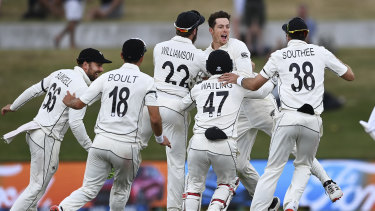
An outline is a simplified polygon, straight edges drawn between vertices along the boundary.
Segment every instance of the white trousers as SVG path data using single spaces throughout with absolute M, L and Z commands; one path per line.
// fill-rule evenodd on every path
M 182 210 L 182 196 L 184 192 L 185 188 L 185 166 L 187 147 L 187 138 L 189 123 L 189 115 L 186 111 L 184 115 L 165 107 L 160 107 L 159 109 L 163 124 L 163 133 L 169 140 L 171 144 L 171 148 L 166 147 L 167 163 L 168 170 L 167 187 L 167 210 Z
M 138 171 L 141 161 L 141 157 L 138 144 L 121 142 L 100 135 L 96 135 L 92 146 L 89 151 L 86 166 L 82 187 L 71 193 L 68 197 L 63 200 L 60 204 L 64 211 L 75 211 L 84 206 L 88 202 L 95 198 L 107 179 L 112 167 L 115 168 L 113 185 L 110 194 L 110 202 L 109 206 L 111 211 L 123 211 L 128 200 L 132 183 Z M 105 145 L 107 149 L 100 148 Z M 111 146 L 112 150 L 108 150 Z
M 306 114 L 295 111 L 288 111 L 284 112 L 281 112 L 279 117 L 277 117 L 274 131 L 272 135 L 268 161 L 264 174 L 260 178 L 257 184 L 250 210 L 262 211 L 266 211 L 270 205 L 276 188 L 277 182 L 285 166 L 294 147 L 296 146 L 296 151 L 294 163 L 295 169 L 292 180 L 284 199 L 284 204 L 294 201 L 298 203 L 306 186 L 310 176 L 310 170 L 316 154 L 320 139 L 320 134 L 322 125 L 322 121 L 319 116 Z
M 237 140 L 237 144 L 239 149 L 239 154 L 237 157 L 237 172 L 241 182 L 252 197 L 255 191 L 255 188 L 259 179 L 259 174 L 251 164 L 250 161 L 250 157 L 252 148 L 256 139 L 257 133 L 260 130 L 271 136 L 273 127 L 274 121 L 270 114 L 275 111 L 276 105 L 273 96 L 269 96 L 264 99 L 245 99 L 241 106 L 241 110 L 238 121 L 238 132 L 239 136 Z M 313 175 L 317 177 L 323 184 L 325 181 L 330 180 L 330 178 L 316 158 L 314 159 L 311 171 Z M 294 147 L 292 153 L 294 157 L 296 154 L 296 147 Z M 278 111 L 276 111 L 277 116 Z
M 31 157 L 30 168 L 30 180 L 29 184 L 23 192 L 17 199 L 10 210 L 13 211 L 24 211 L 28 210 L 33 211 L 37 211 L 37 204 L 45 192 L 48 185 L 51 179 L 58 169 L 59 157 L 60 146 L 61 142 L 53 138 L 46 135 L 40 128 L 36 130 L 30 131 L 26 134 L 26 140 L 29 146 L 30 150 Z
M 202 193 L 205 189 L 205 183 L 208 171 L 211 165 L 213 169 L 217 176 L 217 184 L 227 184 L 233 187 L 235 183 L 236 177 L 236 158 L 238 151 L 236 144 L 236 141 L 232 139 L 222 140 L 216 142 L 207 140 L 203 134 L 195 134 L 190 141 L 190 147 L 188 153 L 188 169 L 187 188 L 187 192 L 196 193 Z

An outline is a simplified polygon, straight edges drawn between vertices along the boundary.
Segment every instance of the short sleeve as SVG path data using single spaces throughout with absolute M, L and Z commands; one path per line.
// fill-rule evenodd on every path
M 322 46 L 323 50 L 323 58 L 325 58 L 325 63 L 326 67 L 333 71 L 334 72 L 339 76 L 341 76 L 344 74 L 345 74 L 348 69 L 335 55 L 328 50 L 323 47 Z
M 82 95 L 83 96 L 79 97 L 81 101 L 87 105 L 91 105 L 99 99 L 100 99 L 101 94 L 103 89 L 104 79 L 105 81 L 106 77 L 101 76 L 91 83 L 91 84 L 87 89 Z

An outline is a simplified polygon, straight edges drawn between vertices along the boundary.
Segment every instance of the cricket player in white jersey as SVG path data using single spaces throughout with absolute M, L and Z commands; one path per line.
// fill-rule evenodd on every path
M 98 116 L 95 128 L 96 136 L 88 156 L 84 178 L 82 187 L 75 191 L 61 202 L 59 206 L 55 206 L 51 207 L 50 211 L 73 211 L 77 210 L 96 197 L 110 173 L 112 166 L 115 170 L 114 175 L 114 181 L 110 195 L 110 210 L 117 211 L 124 210 L 126 204 L 130 193 L 132 183 L 136 175 L 141 162 L 141 157 L 140 150 L 147 146 L 148 140 L 140 140 L 138 132 L 139 124 L 144 104 L 148 107 L 151 122 L 151 126 L 156 137 L 156 141 L 163 146 L 170 146 L 168 139 L 162 133 L 162 124 L 156 99 L 156 94 L 153 78 L 140 71 L 139 67 L 143 60 L 146 49 L 145 43 L 139 39 L 130 39 L 124 42 L 122 50 L 121 57 L 124 61 L 122 67 L 108 72 L 104 74 L 96 81 L 87 90 L 79 99 L 68 93 L 64 99 L 64 103 L 68 106 L 77 109 L 79 109 L 91 104 L 100 99 L 101 99 L 101 107 Z
M 229 84 L 225 85 L 217 79 L 224 73 L 231 72 L 233 68 L 233 63 L 228 53 L 222 50 L 215 50 L 209 56 L 206 65 L 207 70 L 212 76 L 207 80 L 194 86 L 190 93 L 180 101 L 180 107 L 187 108 L 195 102 L 197 109 L 197 113 L 195 117 L 194 134 L 190 141 L 188 151 L 188 172 L 185 210 L 199 210 L 200 208 L 202 194 L 205 188 L 205 181 L 210 166 L 212 165 L 213 169 L 217 176 L 217 187 L 212 197 L 208 210 L 226 210 L 238 184 L 236 173 L 236 159 L 238 151 L 236 139 L 237 135 L 237 120 L 241 103 L 244 97 L 257 98 L 263 98 L 269 94 L 274 88 L 274 84 L 270 82 L 256 92 L 250 92 L 234 84 Z
M 176 36 L 169 40 L 157 44 L 154 49 L 154 77 L 160 109 L 160 113 L 163 120 L 163 130 L 165 135 L 169 138 L 172 148 L 166 148 L 168 171 L 167 198 L 167 210 L 182 210 L 182 195 L 184 191 L 185 175 L 185 168 L 188 128 L 190 121 L 189 111 L 178 112 L 170 108 L 174 101 L 180 101 L 190 90 L 195 79 L 200 71 L 205 70 L 205 63 L 206 57 L 203 51 L 198 49 L 194 45 L 198 31 L 198 26 L 202 24 L 205 19 L 195 10 L 184 12 L 179 14 L 174 25 L 176 29 Z
M 238 122 L 238 136 L 237 140 L 240 153 L 237 158 L 237 169 L 240 180 L 251 196 L 253 196 L 259 177 L 258 173 L 249 161 L 251 152 L 258 130 L 261 130 L 271 136 L 273 125 L 273 119 L 271 115 L 278 111 L 277 105 L 272 94 L 263 99 L 252 99 L 244 98 L 241 109 Z M 240 75 L 246 77 L 252 76 L 252 69 L 254 66 L 250 59 L 250 53 L 244 43 L 238 40 L 229 37 L 230 31 L 230 15 L 222 11 L 211 14 L 208 20 L 210 32 L 212 36 L 212 43 L 205 51 L 207 55 L 215 49 L 221 49 L 228 52 L 234 62 L 234 71 Z M 331 179 L 327 174 L 317 159 L 313 161 L 312 172 L 322 183 L 328 195 L 333 202 L 340 198 L 343 194 L 341 190 Z M 277 210 L 279 206 L 280 200 L 275 196 L 268 210 Z M 295 149 L 292 153 L 295 154 Z
M 52 177 L 56 172 L 58 168 L 60 146 L 64 136 L 69 126 L 80 145 L 88 151 L 92 143 L 87 133 L 82 120 L 84 116 L 86 109 L 79 110 L 70 109 L 63 104 L 63 97 L 67 91 L 75 92 L 79 97 L 85 91 L 92 81 L 96 79 L 103 70 L 102 63 L 112 63 L 109 60 L 105 59 L 102 53 L 95 49 L 89 48 L 81 51 L 77 60 L 78 65 L 71 69 L 63 69 L 55 71 L 45 78 L 27 89 L 11 104 L 9 104 L 1 109 L 2 116 L 8 112 L 16 111 L 26 103 L 36 97 L 46 93 L 46 95 L 37 115 L 32 121 L 23 125 L 16 130 L 4 135 L 4 141 L 10 143 L 15 136 L 22 132 L 26 132 L 26 141 L 29 145 L 31 157 L 30 166 L 30 182 L 27 187 L 14 203 L 11 209 L 13 211 L 37 210 L 37 203 L 43 195 Z
M 271 76 L 278 74 L 278 89 L 281 101 L 281 109 L 279 114 L 275 118 L 275 125 L 272 136 L 267 166 L 264 173 L 260 178 L 257 184 L 251 208 L 251 210 L 263 211 L 267 209 L 272 200 L 272 196 L 276 188 L 276 185 L 279 178 L 292 150 L 296 145 L 296 152 L 294 164 L 295 169 L 291 183 L 284 198 L 284 210 L 291 211 L 296 211 L 302 194 L 308 181 L 312 164 L 317 150 L 322 132 L 322 120 L 320 115 L 323 111 L 324 78 L 325 68 L 329 69 L 345 80 L 350 81 L 354 80 L 354 75 L 350 67 L 339 60 L 330 52 L 323 47 L 305 43 L 308 32 L 308 28 L 303 19 L 297 17 L 290 20 L 288 24 L 284 24 L 282 28 L 286 32 L 286 36 L 288 41 L 288 46 L 273 53 L 263 68 L 260 74 L 253 78 L 246 78 L 233 74 L 226 74 L 220 79 L 228 82 L 240 84 L 245 88 L 252 90 L 256 90 L 269 80 Z

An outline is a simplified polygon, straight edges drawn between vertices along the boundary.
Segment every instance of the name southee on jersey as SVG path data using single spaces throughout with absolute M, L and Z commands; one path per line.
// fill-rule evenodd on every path
M 194 53 L 187 51 L 176 49 L 175 49 L 168 47 L 162 47 L 161 55 L 166 55 L 172 57 L 178 58 L 180 59 L 184 59 L 190 61 L 194 61 Z
M 287 50 L 283 52 L 282 53 L 283 59 L 295 58 L 300 57 L 304 57 L 315 56 L 314 48 L 307 48 L 303 49 Z

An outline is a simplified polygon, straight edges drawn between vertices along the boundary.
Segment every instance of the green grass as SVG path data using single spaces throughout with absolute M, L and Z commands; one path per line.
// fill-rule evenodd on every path
M 373 95 L 375 76 L 373 72 L 373 55 L 375 55 L 375 49 L 341 49 L 335 55 L 351 66 L 356 75 L 356 80 L 352 82 L 346 82 L 327 71 L 326 78 L 326 90 L 338 97 L 345 99 L 345 106 L 340 109 L 323 113 L 324 130 L 317 156 L 319 158 L 328 158 L 332 159 L 343 158 L 363 159 L 374 160 L 375 156 L 373 150 L 375 143 L 359 124 L 359 120 L 367 121 L 372 110 L 375 105 L 375 99 Z M 75 63 L 75 59 L 79 52 L 78 50 L 43 50 L 33 51 L 29 50 L 15 51 L 6 51 L 0 50 L 0 56 L 3 68 L 0 72 L 0 92 L 1 106 L 11 103 L 23 90 L 36 83 L 53 71 L 64 68 L 72 68 Z M 0 117 L 0 135 L 4 134 L 31 120 L 36 114 L 42 100 L 42 96 L 26 104 L 18 111 Z M 0 143 L 0 162 L 11 161 L 24 161 L 30 159 L 29 151 L 24 136 L 20 135 L 10 144 Z M 85 160 L 87 155 L 77 142 L 69 130 L 62 144 L 60 155 L 61 160 Z M 149 147 L 142 151 L 143 160 L 165 160 L 164 149 L 152 139 L 149 143 Z M 253 149 L 252 158 L 267 158 L 269 143 L 269 137 L 260 132 Z M 90 137 L 94 137 L 93 129 L 100 104 L 99 101 L 88 109 L 84 120 Z M 122 63 L 120 56 L 120 49 L 104 49 L 103 54 L 114 62 L 103 67 L 107 70 L 118 68 Z M 140 69 L 150 74 L 153 72 L 152 51 L 150 48 Z M 265 58 L 258 58 L 253 61 L 257 64 L 256 70 L 261 69 L 265 62 Z

